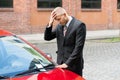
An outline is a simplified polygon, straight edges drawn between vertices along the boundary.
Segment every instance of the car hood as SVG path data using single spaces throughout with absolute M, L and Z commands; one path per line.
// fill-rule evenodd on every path
M 83 78 L 72 72 L 68 70 L 64 70 L 59 68 L 54 68 L 56 69 L 50 70 L 51 71 L 41 73 L 28 76 L 19 77 L 7 79 L 8 80 L 85 80 Z

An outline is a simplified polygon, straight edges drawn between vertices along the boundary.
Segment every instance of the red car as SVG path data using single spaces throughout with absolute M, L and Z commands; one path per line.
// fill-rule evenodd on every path
M 56 65 L 47 55 L 31 44 L 20 37 L 19 37 L 12 33 L 4 30 L 0 30 L 0 80 L 83 80 L 85 79 L 76 74 L 70 71 L 65 69 L 55 68 L 55 64 Z

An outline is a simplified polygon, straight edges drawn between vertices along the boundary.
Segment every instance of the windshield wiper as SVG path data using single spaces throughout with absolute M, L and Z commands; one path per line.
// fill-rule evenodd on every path
M 26 71 L 18 74 L 14 76 L 25 75 L 32 74 L 33 73 L 37 73 L 41 71 L 38 69 L 30 69 Z
M 50 64 L 46 66 L 42 66 L 47 70 L 55 68 L 55 65 L 54 64 Z
M 9 78 L 10 77 L 4 76 L 0 76 L 0 80 L 3 79 Z
M 18 74 L 15 76 L 25 75 L 31 74 L 35 73 L 33 74 L 40 72 L 47 71 L 52 69 L 56 67 L 55 66 L 54 64 L 50 64 L 46 66 L 44 66 L 41 68 L 30 69 L 24 72 Z M 44 70 L 43 71 L 43 69 L 44 69 Z

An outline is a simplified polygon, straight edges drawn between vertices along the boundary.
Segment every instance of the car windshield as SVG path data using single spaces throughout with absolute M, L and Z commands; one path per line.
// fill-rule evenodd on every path
M 41 68 L 43 68 L 41 71 L 47 71 L 44 69 L 44 66 L 46 66 L 52 64 L 52 62 L 51 62 L 42 55 L 37 51 L 31 47 L 31 46 L 27 44 L 23 41 L 17 37 L 15 36 L 4 36 L 0 37 L 0 76 L 14 77 L 15 75 L 25 71 L 30 70 L 36 67 Z

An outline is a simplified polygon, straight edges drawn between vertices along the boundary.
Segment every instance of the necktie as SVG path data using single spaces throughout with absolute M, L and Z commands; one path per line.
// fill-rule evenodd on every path
M 68 26 L 64 26 L 64 37 L 66 35 L 67 27 Z

